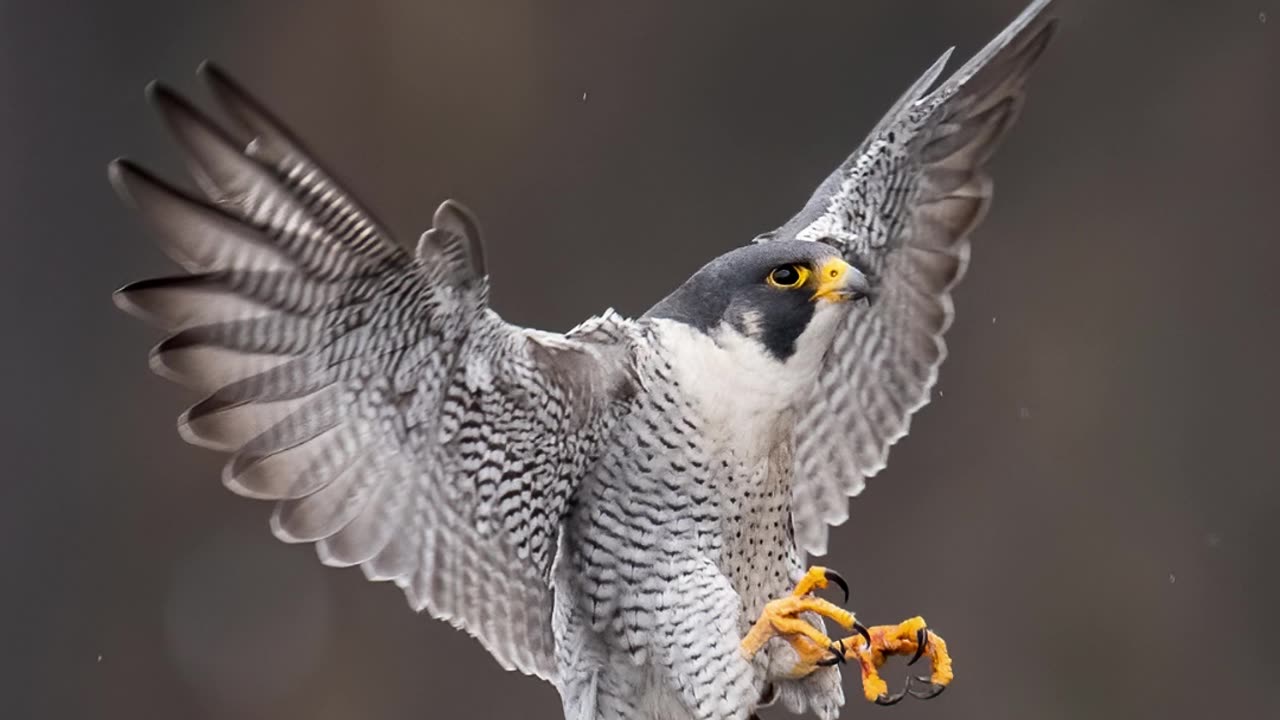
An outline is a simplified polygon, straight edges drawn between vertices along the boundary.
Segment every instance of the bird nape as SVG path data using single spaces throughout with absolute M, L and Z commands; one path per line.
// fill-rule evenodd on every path
M 368 579 L 396 582 L 411 604 L 470 632 L 505 666 L 554 683 L 569 718 L 744 719 L 771 702 L 834 719 L 844 702 L 839 666 L 856 662 L 866 699 L 882 704 L 938 695 L 954 678 L 946 643 L 920 619 L 866 628 L 849 611 L 814 593 L 845 579 L 806 560 L 827 551 L 828 528 L 846 520 L 848 500 L 880 469 L 935 383 L 952 314 L 950 291 L 965 272 L 971 232 L 989 204 L 992 186 L 983 166 L 1019 112 L 1028 75 L 1052 36 L 1051 0 L 1037 0 L 970 61 L 938 85 L 949 52 L 923 74 L 791 221 L 710 263 L 637 320 L 608 312 L 562 334 L 515 327 L 487 307 L 488 284 L 478 222 L 462 205 L 447 200 L 412 253 L 328 173 L 283 124 L 219 69 L 207 64 L 199 71 L 235 124 L 227 131 L 162 85 L 148 94 L 181 147 L 202 198 L 182 192 L 124 159 L 111 164 L 110 179 L 187 274 L 129 284 L 114 296 L 118 305 L 169 333 L 150 356 L 157 373 L 208 395 L 181 416 L 178 429 L 186 441 L 230 453 L 222 479 L 237 494 L 276 502 L 270 528 L 283 541 L 314 543 L 324 564 L 361 567 Z M 928 659 L 931 672 L 892 694 L 877 672 L 888 657 Z M 825 620 L 849 633 L 832 640 Z

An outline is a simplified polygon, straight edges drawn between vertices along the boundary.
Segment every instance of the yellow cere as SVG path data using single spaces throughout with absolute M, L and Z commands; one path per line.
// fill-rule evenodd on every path
M 818 282 L 812 299 L 844 300 L 845 296 L 842 288 L 845 277 L 851 267 L 847 262 L 839 258 L 832 258 L 824 263 L 818 272 Z

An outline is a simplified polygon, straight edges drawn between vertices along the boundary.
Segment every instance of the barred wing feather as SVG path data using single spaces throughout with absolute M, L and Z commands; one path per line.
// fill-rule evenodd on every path
M 968 234 L 978 224 L 991 198 L 991 184 L 983 166 L 1018 114 L 1027 77 L 1051 37 L 1055 23 L 1047 12 L 1053 0 L 1038 0 L 945 83 L 930 92 L 951 53 L 944 54 L 889 111 L 859 149 L 822 184 L 797 217 L 758 240 L 799 239 L 831 243 L 874 280 L 878 292 L 870 302 L 854 308 L 838 332 L 795 432 L 796 454 L 793 513 L 798 543 L 815 555 L 826 552 L 828 528 L 847 519 L 848 497 L 861 491 L 866 479 L 884 468 L 890 447 L 907 433 L 912 414 L 927 403 L 946 349 L 943 337 L 953 315 L 950 291 L 963 275 L 969 252 Z
M 225 484 L 240 495 L 276 501 L 271 528 L 285 542 L 313 542 L 325 564 L 360 565 L 369 579 L 396 581 L 414 605 L 477 636 L 504 667 L 553 679 L 550 572 L 568 497 L 602 441 L 628 391 L 628 324 L 610 313 L 562 336 L 509 326 L 486 307 L 487 282 L 476 222 L 460 204 L 445 202 L 414 253 L 408 252 L 321 167 L 279 122 L 215 67 L 201 68 L 215 95 L 250 137 L 238 141 L 174 93 L 154 85 L 148 93 L 185 152 L 190 170 L 205 199 L 189 196 L 123 159 L 112 164 L 111 179 L 122 197 L 137 209 L 188 275 L 138 282 L 117 292 L 117 305 L 170 333 L 152 352 L 152 366 L 163 376 L 209 394 L 180 417 L 180 433 L 191 443 L 232 453 L 223 473 Z

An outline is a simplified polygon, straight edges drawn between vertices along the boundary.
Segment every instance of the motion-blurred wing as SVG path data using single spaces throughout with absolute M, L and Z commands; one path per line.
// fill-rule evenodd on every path
M 884 468 L 890 446 L 907 433 L 911 415 L 927 402 L 946 349 L 943 338 L 953 314 L 950 291 L 963 274 L 969 251 L 968 234 L 980 220 L 991 198 L 991 184 L 983 166 L 1018 114 L 1028 74 L 1049 41 L 1055 24 L 1046 12 L 1053 0 L 1038 0 L 964 67 L 932 93 L 928 91 L 940 75 L 950 52 L 933 65 L 886 115 L 860 148 L 820 186 L 801 212 L 780 229 L 759 239 L 799 239 L 827 242 L 841 249 L 850 262 L 869 274 L 878 290 L 871 303 L 854 308 L 836 337 L 796 433 L 796 477 L 793 492 L 793 513 L 798 543 L 817 555 L 825 552 L 829 526 L 847 519 L 847 497 L 862 491 L 864 480 Z
M 563 336 L 514 328 L 487 309 L 482 249 L 474 220 L 460 205 L 446 201 L 413 255 L 400 247 L 262 108 L 215 68 L 202 72 L 228 110 L 252 135 L 248 144 L 235 141 L 188 104 L 164 88 L 152 87 L 150 96 L 185 151 L 192 175 L 209 200 L 191 198 L 124 160 L 112 164 L 111 181 L 154 228 L 168 251 L 191 275 L 135 283 L 116 293 L 117 305 L 171 333 L 151 355 L 157 373 L 211 394 L 181 416 L 180 431 L 188 442 L 233 453 L 223 472 L 226 485 L 243 496 L 277 501 L 272 529 L 285 542 L 314 542 L 325 564 L 360 565 L 371 580 L 395 580 L 413 604 L 476 635 L 504 666 L 549 678 L 554 674 L 549 577 L 567 499 L 621 405 L 614 401 L 629 390 L 627 327 L 612 315 Z

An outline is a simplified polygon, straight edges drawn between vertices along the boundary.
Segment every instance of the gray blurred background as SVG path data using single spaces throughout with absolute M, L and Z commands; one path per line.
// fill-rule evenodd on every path
M 267 533 L 268 507 L 234 497 L 218 483 L 219 457 L 181 444 L 172 420 L 193 399 L 148 373 L 144 354 L 157 335 L 113 309 L 108 294 L 124 282 L 174 271 L 108 189 L 104 165 L 122 153 L 180 178 L 178 156 L 142 99 L 142 85 L 157 76 L 190 91 L 198 61 L 215 57 L 278 110 L 408 243 L 443 197 L 458 197 L 478 211 L 487 232 L 496 308 L 512 321 L 560 331 L 609 306 L 637 315 L 710 257 L 784 221 L 918 73 L 952 43 L 965 58 L 1021 10 L 1022 0 L 492 3 L 20 2 L 0 1 L 0 257 L 3 279 L 4 461 L 0 486 L 0 718 L 556 718 L 560 708 L 551 687 L 501 669 L 466 635 L 408 610 L 397 588 L 317 564 L 310 548 L 279 546 Z M 922 613 L 948 640 L 957 658 L 958 683 L 939 700 L 884 709 L 860 705 L 856 678 L 846 677 L 847 718 L 1125 718 L 1278 717 L 1280 486 L 1277 408 L 1280 171 L 1280 4 L 1273 0 L 1066 0 L 1060 34 L 1032 81 L 1029 106 L 994 162 L 997 202 L 977 238 L 937 396 L 834 537 L 829 562 L 854 580 L 853 608 L 870 624 Z

